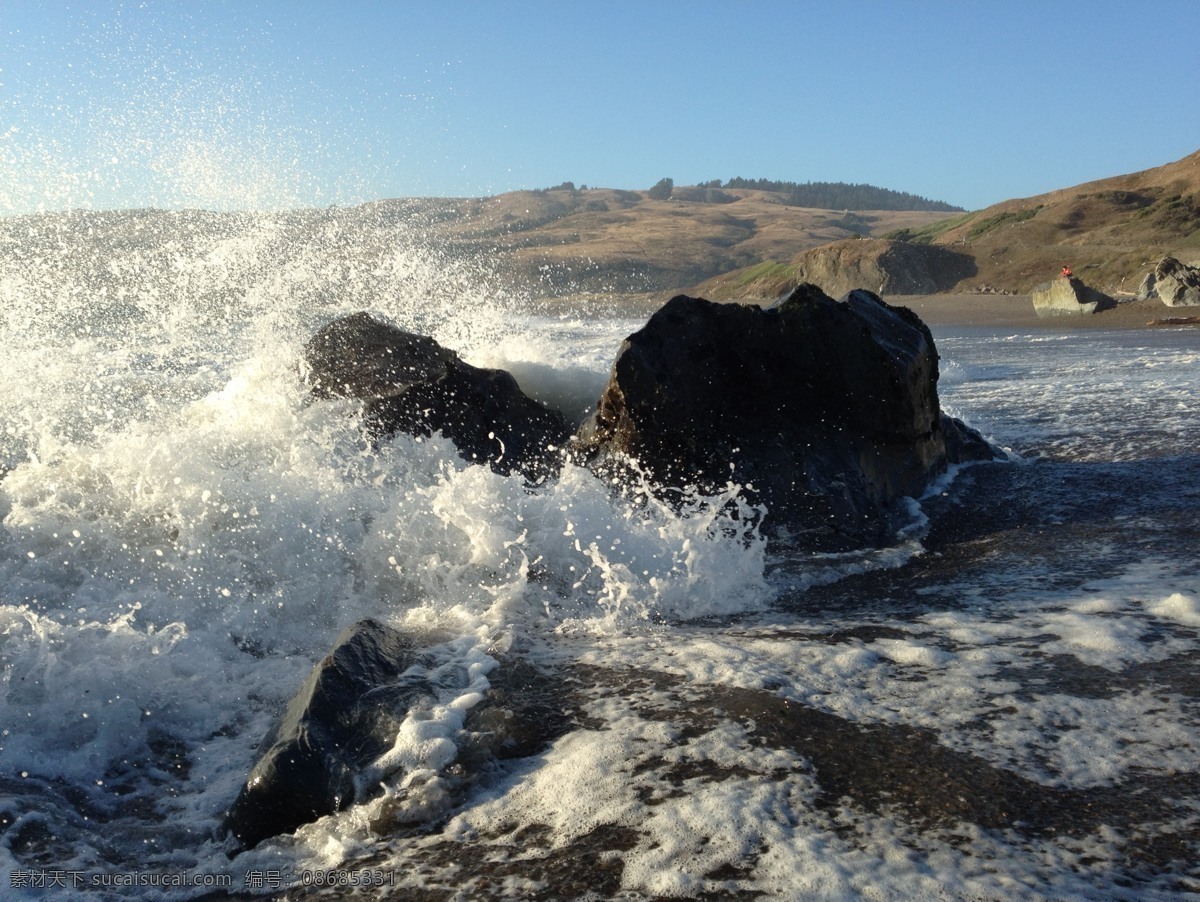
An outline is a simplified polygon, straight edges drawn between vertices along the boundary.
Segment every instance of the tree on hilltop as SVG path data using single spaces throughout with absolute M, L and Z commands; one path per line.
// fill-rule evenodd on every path
M 665 200 L 670 198 L 672 194 L 674 186 L 673 178 L 662 178 L 654 186 L 649 189 L 648 195 L 651 199 L 660 200 Z

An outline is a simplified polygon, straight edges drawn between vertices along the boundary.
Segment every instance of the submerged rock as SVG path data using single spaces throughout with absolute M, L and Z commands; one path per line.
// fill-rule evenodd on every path
M 386 324 L 365 313 L 357 313 L 329 323 L 309 340 L 304 351 L 308 384 L 317 398 L 351 398 L 363 401 L 368 424 L 381 435 L 399 432 L 425 436 L 440 433 L 450 439 L 466 460 L 488 463 L 493 470 L 504 475 L 517 472 L 536 482 L 555 472 L 561 456 L 557 452 L 571 434 L 565 418 L 525 395 L 508 372 L 471 366 L 432 339 Z
M 622 345 L 597 409 L 573 440 L 572 453 L 592 466 L 617 468 L 632 457 L 659 487 L 717 489 L 732 480 L 745 486 L 750 499 L 766 503 L 768 522 L 803 546 L 826 551 L 881 544 L 891 538 L 900 521 L 902 497 L 918 495 L 953 461 L 994 458 L 995 453 L 979 435 L 940 413 L 936 390 L 937 356 L 931 332 L 911 310 L 890 306 L 868 291 L 853 291 L 839 303 L 812 285 L 802 285 L 773 308 L 717 303 L 681 295 L 672 299 Z
M 1166 256 L 1158 264 L 1155 271 L 1155 282 L 1158 295 L 1167 306 L 1200 306 L 1200 266 L 1184 264 L 1174 257 Z
M 1032 291 L 1032 300 L 1036 314 L 1040 318 L 1064 315 L 1081 315 L 1090 314 L 1116 307 L 1117 303 L 1113 298 L 1088 286 L 1076 277 L 1063 277 L 1042 285 Z

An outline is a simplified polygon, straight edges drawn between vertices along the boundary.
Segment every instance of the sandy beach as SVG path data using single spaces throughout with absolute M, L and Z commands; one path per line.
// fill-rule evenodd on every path
M 958 294 L 914 296 L 889 296 L 884 299 L 890 304 L 909 307 L 931 326 L 974 326 L 1000 328 L 1007 327 L 1056 331 L 1073 331 L 1083 329 L 1137 329 L 1150 327 L 1153 320 L 1200 314 L 1197 308 L 1171 308 L 1156 300 L 1134 300 L 1123 302 L 1113 309 L 1089 315 L 1037 318 L 1030 295 Z
M 931 295 L 890 295 L 883 297 L 889 304 L 911 308 L 931 327 L 980 327 L 1021 330 L 1062 331 L 1095 330 L 1124 330 L 1163 327 L 1154 320 L 1200 315 L 1200 308 L 1171 308 L 1157 300 L 1126 300 L 1113 309 L 1090 315 L 1068 315 L 1040 318 L 1035 313 L 1030 295 L 970 294 L 935 294 Z M 687 292 L 664 292 L 641 295 L 580 295 L 537 300 L 530 307 L 538 312 L 559 315 L 637 317 L 647 318 L 660 308 L 673 294 Z M 775 300 L 748 299 L 740 302 L 769 305 Z

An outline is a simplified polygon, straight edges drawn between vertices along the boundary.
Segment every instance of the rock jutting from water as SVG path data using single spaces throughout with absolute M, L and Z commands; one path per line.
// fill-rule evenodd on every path
M 409 636 L 369 619 L 345 630 L 327 656 L 318 664 L 259 748 L 264 749 L 227 816 L 224 824 L 241 848 L 250 848 L 270 836 L 291 832 L 301 825 L 346 807 L 356 799 L 355 776 L 391 747 L 405 712 L 423 690 L 398 682 L 401 675 L 416 661 L 417 645 Z
M 979 434 L 940 412 L 937 395 L 938 357 L 931 333 L 916 314 L 860 289 L 837 301 L 807 283 L 772 308 L 714 302 L 678 295 L 622 344 L 595 413 L 570 442 L 570 456 L 606 475 L 644 473 L 661 492 L 688 486 L 717 491 L 731 481 L 741 484 L 750 500 L 765 504 L 770 524 L 797 546 L 825 551 L 885 544 L 909 515 L 902 499 L 921 494 L 950 464 L 999 456 Z M 262 744 L 262 752 L 226 817 L 225 829 L 240 850 L 377 795 L 381 768 L 411 710 L 435 701 L 439 689 L 428 682 L 430 651 L 408 635 L 367 619 L 346 630 L 306 681 Z M 498 470 L 521 463 L 526 474 L 548 475 L 547 455 L 566 429 L 518 390 L 507 372 L 476 370 L 431 340 L 356 313 L 324 328 L 306 345 L 307 380 L 316 396 L 360 398 L 373 427 L 382 433 L 444 431 L 462 452 Z M 404 784 L 372 815 L 380 830 L 396 829 L 444 811 L 453 792 L 471 783 L 496 759 L 533 754 L 569 723 L 561 699 L 546 701 L 547 678 L 519 662 L 507 662 L 490 688 L 462 711 L 463 720 L 446 735 L 446 761 L 462 771 L 449 777 L 426 767 L 415 789 Z M 518 454 L 501 458 L 476 445 L 485 428 L 490 436 L 517 436 Z
M 1167 256 L 1158 263 L 1155 272 L 1155 285 L 1158 296 L 1167 306 L 1175 307 L 1184 306 L 1200 306 L 1200 266 L 1185 264 L 1173 257 Z
M 569 441 L 573 460 L 603 472 L 642 470 L 656 491 L 721 491 L 731 481 L 744 487 L 748 501 L 765 504 L 773 531 L 813 550 L 845 550 L 887 544 L 906 515 L 902 498 L 919 495 L 951 463 L 991 459 L 998 455 L 975 431 L 941 414 L 937 397 L 937 355 L 931 332 L 911 310 L 888 305 L 871 292 L 856 290 L 837 301 L 808 283 L 771 308 L 714 302 L 680 295 L 669 302 L 622 345 L 594 414 Z M 368 424 L 378 433 L 446 434 L 464 458 L 539 482 L 556 472 L 570 433 L 563 417 L 524 395 L 507 372 L 471 367 L 435 341 L 358 313 L 335 321 L 316 333 L 304 349 L 305 376 L 315 396 L 361 399 Z
M 555 473 L 561 458 L 557 451 L 568 439 L 571 430 L 562 416 L 525 395 L 509 372 L 471 366 L 429 337 L 405 331 L 362 312 L 340 318 L 318 331 L 304 348 L 305 377 L 313 394 L 319 398 L 349 398 L 363 401 L 366 420 L 376 433 L 386 435 L 402 432 L 422 436 L 441 433 L 451 440 L 465 460 L 488 464 L 496 472 L 506 475 L 516 472 L 535 482 Z
M 289 703 L 285 712 L 260 744 L 260 755 L 223 822 L 236 852 L 382 794 L 381 780 L 390 776 L 381 767 L 411 711 L 437 703 L 437 687 L 429 682 L 430 671 L 435 669 L 435 648 L 376 620 L 366 619 L 346 628 Z M 461 727 L 447 731 L 442 750 L 429 753 L 443 760 L 442 772 L 425 760 L 418 774 L 402 774 L 397 787 L 374 815 L 372 827 L 382 832 L 433 819 L 499 760 L 533 755 L 570 727 L 562 689 L 538 670 L 519 659 L 501 658 L 484 692 L 463 704 Z M 432 739 L 422 736 L 422 746 L 427 752 Z
M 800 546 L 818 550 L 843 550 L 886 544 L 904 518 L 902 498 L 919 495 L 951 463 L 995 458 L 998 454 L 974 431 L 941 413 L 937 397 L 938 359 L 931 332 L 913 311 L 888 305 L 871 292 L 857 290 L 838 302 L 808 283 L 771 308 L 726 304 L 681 295 L 672 299 L 622 344 L 597 409 L 572 441 L 572 455 L 594 468 L 621 470 L 631 458 L 659 487 L 718 489 L 731 481 L 743 485 L 750 499 L 766 504 L 768 524 Z
M 1087 285 L 1077 278 L 1064 276 L 1035 288 L 1031 295 L 1036 315 L 1041 318 L 1065 315 L 1087 315 L 1116 307 L 1117 303 L 1115 299 Z

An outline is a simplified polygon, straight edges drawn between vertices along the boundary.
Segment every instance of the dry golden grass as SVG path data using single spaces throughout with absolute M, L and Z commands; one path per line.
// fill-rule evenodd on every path
M 786 206 L 772 192 L 726 189 L 737 201 L 721 204 L 649 199 L 645 193 L 605 189 L 572 190 L 559 189 L 537 192 L 519 191 L 484 199 L 456 201 L 458 215 L 437 227 L 445 242 L 468 252 L 492 254 L 511 274 L 551 296 L 593 291 L 620 293 L 683 290 L 713 276 L 765 260 L 790 258 L 802 250 L 858 234 L 874 235 L 900 228 L 918 228 L 945 217 L 945 213 L 872 211 L 851 213 Z
M 973 254 L 979 272 L 970 282 L 1024 292 L 1056 276 L 1064 264 L 1088 284 L 1110 293 L 1135 292 L 1145 274 L 1165 255 L 1171 254 L 1187 261 L 1200 259 L 1200 150 L 1182 160 L 1142 172 L 1095 181 L 1030 198 L 1009 200 L 978 212 L 935 237 L 934 243 Z
M 489 198 L 445 201 L 448 213 L 430 232 L 449 249 L 494 260 L 499 269 L 539 298 L 563 298 L 601 295 L 655 298 L 683 290 L 723 298 L 774 296 L 793 287 L 800 256 L 811 249 L 856 236 L 879 237 L 905 229 L 909 239 L 946 247 L 974 260 L 974 272 L 964 278 L 957 269 L 946 281 L 952 292 L 966 293 L 983 286 L 1024 295 L 1068 266 L 1089 285 L 1111 294 L 1135 294 L 1143 278 L 1166 253 L 1189 262 L 1200 259 L 1200 151 L 1182 160 L 1150 170 L 1079 185 L 1036 197 L 1009 200 L 977 212 L 959 215 L 927 212 L 844 212 L 786 206 L 778 193 L 726 188 L 734 203 L 712 204 L 680 199 L 652 200 L 647 193 L 611 189 L 520 191 Z M 863 242 L 862 253 L 870 253 L 871 243 Z

